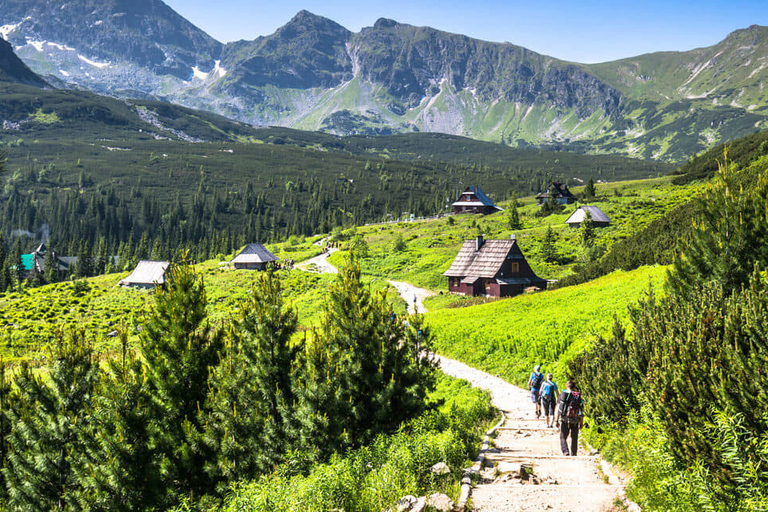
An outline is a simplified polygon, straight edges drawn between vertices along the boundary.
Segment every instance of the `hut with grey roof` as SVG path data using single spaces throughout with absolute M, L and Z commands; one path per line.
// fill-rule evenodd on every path
M 453 293 L 474 296 L 505 297 L 517 295 L 529 288 L 546 289 L 546 281 L 535 274 L 527 262 L 515 238 L 504 240 L 484 240 L 484 236 L 479 236 L 474 240 L 466 240 L 450 268 L 442 274 L 448 277 L 449 291 Z
M 585 205 L 577 208 L 575 212 L 569 216 L 565 223 L 574 228 L 578 228 L 588 215 L 590 216 L 594 227 L 606 227 L 610 225 L 611 221 L 609 217 L 599 208 L 597 206 Z
M 153 288 L 156 286 L 163 286 L 167 280 L 167 275 L 170 265 L 169 261 L 157 261 L 141 260 L 130 275 L 118 283 L 121 286 L 143 288 Z
M 468 213 L 490 214 L 501 210 L 501 208 L 497 207 L 479 187 L 475 186 L 469 186 L 462 193 L 457 201 L 452 204 L 455 214 Z
M 229 263 L 236 269 L 261 270 L 265 270 L 267 265 L 272 262 L 276 262 L 278 258 L 264 247 L 261 243 L 250 243 Z

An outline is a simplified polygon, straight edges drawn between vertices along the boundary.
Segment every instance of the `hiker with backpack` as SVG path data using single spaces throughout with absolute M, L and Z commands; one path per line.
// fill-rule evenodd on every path
M 541 401 L 540 390 L 543 380 L 543 375 L 540 371 L 540 365 L 536 365 L 528 381 L 528 388 L 531 392 L 531 397 L 532 401 L 535 405 L 537 418 L 541 417 Z
M 580 429 L 583 428 L 583 400 L 577 387 L 572 380 L 567 380 L 566 389 L 559 395 L 556 422 L 560 428 L 560 437 L 562 453 L 566 456 L 576 456 L 578 447 L 578 434 Z M 569 451 L 568 442 L 569 435 L 571 438 L 571 446 Z
M 540 395 L 545 417 L 546 424 L 548 428 L 552 428 L 554 426 L 555 418 L 555 408 L 558 398 L 558 388 L 556 384 L 552 379 L 553 375 L 549 372 L 541 387 L 541 391 Z

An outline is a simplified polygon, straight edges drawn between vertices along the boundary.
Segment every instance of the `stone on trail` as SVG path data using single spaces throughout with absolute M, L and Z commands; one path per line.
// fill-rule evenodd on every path
M 454 509 L 454 503 L 446 494 L 437 493 L 429 496 L 427 500 L 427 504 L 438 512 L 452 512 Z
M 442 475 L 451 473 L 451 471 L 448 465 L 444 462 L 439 462 L 437 463 L 431 467 L 431 472 L 436 473 L 434 474 Z
M 503 462 L 499 462 L 496 468 L 499 473 L 521 473 L 521 463 Z

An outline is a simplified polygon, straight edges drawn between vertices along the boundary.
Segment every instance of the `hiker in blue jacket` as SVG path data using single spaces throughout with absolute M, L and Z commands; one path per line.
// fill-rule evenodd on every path
M 552 380 L 553 376 L 551 373 L 548 373 L 541 387 L 541 391 L 540 395 L 545 417 L 546 424 L 548 428 L 552 428 L 554 426 L 555 416 L 555 409 L 558 398 L 558 388 L 556 383 Z
M 528 381 L 528 388 L 531 392 L 531 397 L 532 401 L 535 405 L 537 419 L 541 416 L 541 401 L 540 392 L 543 379 L 543 375 L 540 371 L 540 365 L 536 365 Z

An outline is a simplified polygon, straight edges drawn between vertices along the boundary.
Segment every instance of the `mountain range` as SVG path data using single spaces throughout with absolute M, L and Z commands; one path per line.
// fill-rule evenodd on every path
M 10 42 L 26 65 L 55 87 L 84 89 L 121 98 L 150 99 L 206 110 L 255 125 L 275 125 L 347 135 L 377 135 L 422 131 L 455 134 L 519 147 L 532 146 L 588 152 L 613 153 L 679 162 L 706 148 L 768 127 L 768 101 L 762 87 L 768 75 L 768 28 L 755 26 L 734 32 L 715 46 L 683 52 L 654 53 L 613 62 L 587 65 L 563 61 L 508 43 L 495 43 L 383 19 L 355 34 L 331 20 L 302 11 L 273 34 L 248 41 L 221 44 L 159 0 L 0 0 L 0 34 Z

